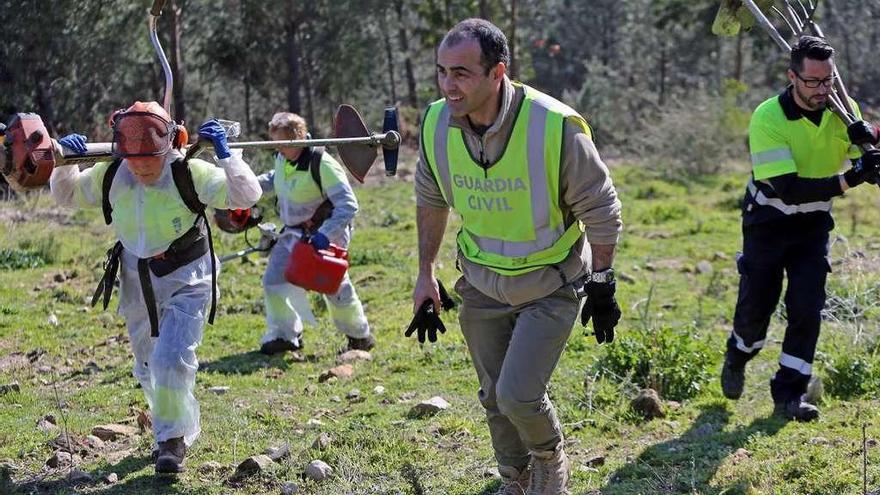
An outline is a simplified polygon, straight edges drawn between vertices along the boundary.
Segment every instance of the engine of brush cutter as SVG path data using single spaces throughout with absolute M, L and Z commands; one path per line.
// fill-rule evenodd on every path
M 24 190 L 42 187 L 47 184 L 56 162 L 55 153 L 55 146 L 40 116 L 33 113 L 19 113 L 14 115 L 6 127 L 3 143 L 3 149 L 0 155 L 0 171 L 9 184 L 16 190 Z

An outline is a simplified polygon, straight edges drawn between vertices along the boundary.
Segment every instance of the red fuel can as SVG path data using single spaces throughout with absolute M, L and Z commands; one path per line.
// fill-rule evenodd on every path
M 318 250 L 308 243 L 301 241 L 295 244 L 288 261 L 284 274 L 287 281 L 302 288 L 326 294 L 335 294 L 338 290 L 341 283 L 349 266 L 347 250 L 332 244 L 325 250 Z

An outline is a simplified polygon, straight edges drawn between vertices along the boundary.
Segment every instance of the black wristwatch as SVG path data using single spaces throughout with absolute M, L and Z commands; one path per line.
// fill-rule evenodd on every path
M 614 272 L 613 268 L 608 268 L 603 270 L 591 272 L 589 276 L 589 281 L 597 283 L 607 283 L 611 282 L 615 280 Z

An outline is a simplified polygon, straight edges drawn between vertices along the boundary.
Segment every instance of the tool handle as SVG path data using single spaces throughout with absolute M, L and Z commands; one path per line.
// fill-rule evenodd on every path
M 782 37 L 773 25 L 756 4 L 753 0 L 742 0 L 742 2 L 754 16 L 759 26 L 767 32 L 770 37 L 784 50 L 786 54 L 790 54 L 791 48 L 787 41 Z
M 153 4 L 150 10 L 150 14 L 155 17 L 161 16 L 162 11 L 166 3 L 166 0 L 154 0 Z

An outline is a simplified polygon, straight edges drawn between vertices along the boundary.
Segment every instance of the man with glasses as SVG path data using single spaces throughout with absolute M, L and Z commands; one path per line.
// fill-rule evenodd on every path
M 856 145 L 876 142 L 876 130 L 862 120 L 848 127 L 827 106 L 833 89 L 834 49 L 823 39 L 805 35 L 793 46 L 788 74 L 790 85 L 781 94 L 765 101 L 756 109 L 750 121 L 749 138 L 752 172 L 743 203 L 743 252 L 736 258 L 740 281 L 733 325 L 721 374 L 721 383 L 724 396 L 737 400 L 744 390 L 745 364 L 763 348 L 769 323 L 780 297 L 784 273 L 789 277 L 785 298 L 787 324 L 778 369 L 770 384 L 775 414 L 790 419 L 809 421 L 818 419 L 819 409 L 803 400 L 811 374 L 825 298 L 829 232 L 834 226 L 831 210 L 831 199 L 864 182 L 876 183 L 880 166 L 880 151 L 863 152 Z M 841 175 L 837 172 L 848 158 L 853 165 Z

